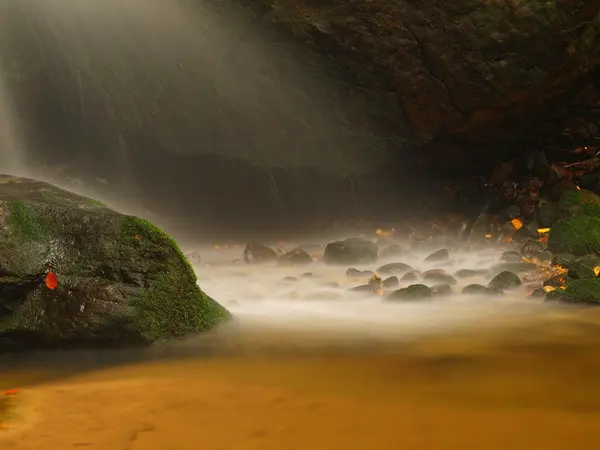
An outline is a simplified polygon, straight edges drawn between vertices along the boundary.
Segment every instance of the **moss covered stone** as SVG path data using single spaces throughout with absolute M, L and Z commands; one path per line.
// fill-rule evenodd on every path
M 169 235 L 146 220 L 118 213 L 90 200 L 37 181 L 21 179 L 17 182 L 8 182 L 0 178 L 0 341 L 13 349 L 16 344 L 26 348 L 48 346 L 145 344 L 210 329 L 229 316 L 228 312 L 197 286 L 195 273 L 176 243 Z M 46 288 L 45 277 L 50 270 L 58 277 L 58 286 L 53 290 Z
M 552 292 L 559 292 L 555 295 L 557 299 L 563 302 L 600 305 L 600 278 L 594 278 L 590 279 L 573 280 L 569 282 L 565 291 L 554 291 Z
M 600 196 L 588 190 L 572 190 L 564 192 L 559 202 L 559 208 L 562 215 L 568 217 L 578 215 L 586 215 L 594 217 L 600 217 Z
M 497 275 L 489 282 L 488 287 L 492 289 L 497 289 L 502 290 L 507 289 L 514 288 L 522 284 L 521 280 L 515 273 L 508 271 L 503 271 Z
M 557 222 L 552 228 L 549 234 L 548 245 L 549 249 L 554 253 L 569 253 L 576 256 L 580 256 L 591 253 L 595 253 L 600 251 L 600 218 L 585 216 L 575 216 Z

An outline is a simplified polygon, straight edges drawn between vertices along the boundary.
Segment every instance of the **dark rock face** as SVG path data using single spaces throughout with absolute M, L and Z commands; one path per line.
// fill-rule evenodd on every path
M 374 262 L 377 258 L 378 252 L 378 248 L 376 244 L 366 240 L 350 238 L 343 241 L 338 241 L 330 243 L 326 246 L 323 258 L 325 263 L 330 264 L 357 264 Z
M 568 108 L 574 96 L 582 107 L 587 102 L 584 98 L 600 58 L 599 22 L 600 2 L 574 0 L 503 2 L 491 2 L 480 0 L 462 0 L 455 2 L 439 2 L 434 0 L 386 2 L 382 0 L 368 1 L 363 0 L 318 2 L 301 0 L 290 9 L 283 0 L 237 1 L 259 7 L 263 18 L 308 39 L 340 60 L 367 85 L 392 93 L 415 133 L 422 141 L 433 143 L 428 148 L 432 162 L 459 167 L 469 158 L 483 162 L 488 153 L 466 155 L 460 148 L 465 143 L 485 143 L 493 145 L 495 140 L 508 141 L 522 139 L 534 124 L 570 115 Z M 587 122 L 578 115 L 576 122 Z
M 145 220 L 120 214 L 91 199 L 78 196 L 45 183 L 19 178 L 0 176 L 0 340 L 3 348 L 59 347 L 73 345 L 126 345 L 150 343 L 209 329 L 230 315 L 227 311 L 198 288 L 194 272 L 174 241 L 169 236 Z M 58 278 L 56 288 L 44 282 L 50 272 Z

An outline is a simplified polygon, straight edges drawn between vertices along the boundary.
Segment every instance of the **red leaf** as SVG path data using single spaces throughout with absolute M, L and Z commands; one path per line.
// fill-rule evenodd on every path
M 57 287 L 58 283 L 58 279 L 56 275 L 52 272 L 48 272 L 45 279 L 45 283 L 48 288 L 52 290 L 53 290 Z

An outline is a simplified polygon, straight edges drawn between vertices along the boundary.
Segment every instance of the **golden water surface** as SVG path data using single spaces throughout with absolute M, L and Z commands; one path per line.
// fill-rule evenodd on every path
M 286 352 L 287 341 L 271 336 L 278 351 L 249 351 L 210 357 L 189 357 L 120 365 L 45 380 L 44 369 L 6 369 L 0 375 L 0 388 L 21 388 L 0 432 L 0 450 L 65 450 L 71 448 L 106 450 L 300 450 L 406 449 L 571 450 L 600 448 L 600 319 L 594 310 L 500 325 L 457 336 L 441 336 L 409 343 L 380 345 L 353 351 L 349 348 Z

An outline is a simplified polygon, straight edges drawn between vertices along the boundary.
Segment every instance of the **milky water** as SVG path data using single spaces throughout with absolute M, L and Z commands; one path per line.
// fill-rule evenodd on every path
M 195 247 L 194 251 L 202 256 L 202 261 L 194 263 L 200 285 L 206 292 L 228 308 L 238 319 L 238 323 L 246 329 L 275 330 L 298 333 L 326 333 L 329 337 L 386 338 L 393 339 L 430 333 L 458 332 L 479 327 L 489 327 L 501 319 L 528 318 L 540 316 L 550 311 L 548 304 L 528 297 L 531 287 L 526 284 L 501 296 L 465 295 L 460 292 L 465 285 L 477 283 L 486 285 L 499 270 L 492 270 L 506 249 L 496 248 L 470 251 L 458 250 L 451 252 L 451 261 L 446 263 L 424 262 L 425 257 L 436 248 L 407 252 L 401 256 L 382 259 L 373 264 L 352 266 L 357 269 L 374 271 L 383 264 L 390 262 L 403 262 L 422 272 L 431 269 L 444 269 L 450 276 L 461 269 L 490 269 L 489 275 L 465 279 L 458 278 L 451 296 L 424 301 L 404 302 L 387 301 L 386 297 L 348 291 L 352 287 L 366 284 L 369 277 L 351 278 L 346 275 L 347 266 L 333 266 L 317 261 L 307 266 L 295 267 L 283 267 L 275 264 L 249 265 L 240 260 L 244 246 L 234 246 L 224 249 Z M 401 281 L 396 289 L 417 283 L 432 284 L 420 279 L 416 281 Z M 324 247 L 312 246 L 312 253 L 321 253 Z M 287 243 L 287 249 L 292 249 L 295 244 Z M 338 283 L 339 287 L 332 287 L 331 283 Z

